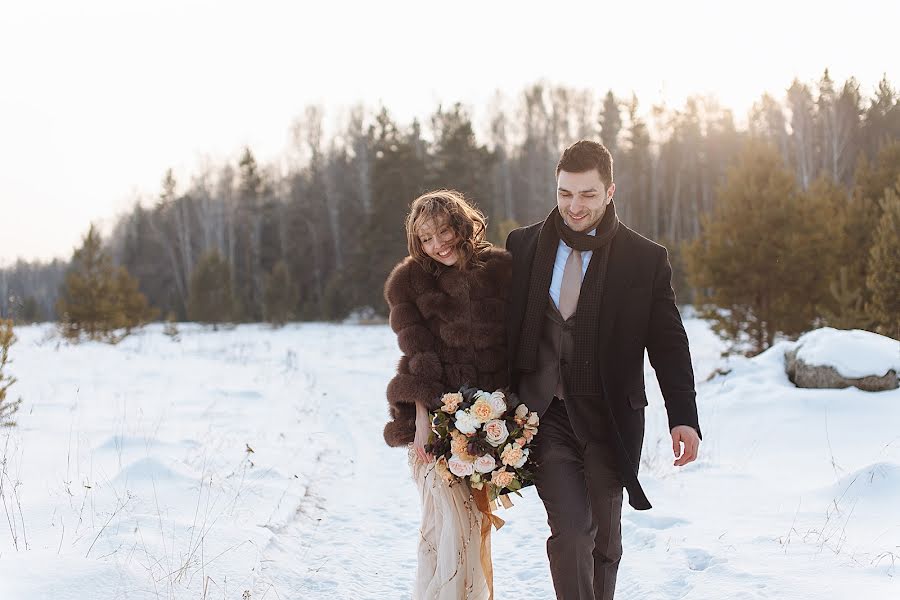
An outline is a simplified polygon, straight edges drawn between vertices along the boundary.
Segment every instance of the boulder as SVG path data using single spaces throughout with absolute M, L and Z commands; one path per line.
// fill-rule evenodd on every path
M 842 375 L 833 367 L 829 365 L 811 365 L 797 357 L 800 347 L 785 353 L 786 372 L 790 381 L 800 388 L 823 388 L 840 389 L 852 386 L 864 391 L 880 391 L 898 389 L 898 379 L 897 372 L 889 369 L 885 375 L 871 375 L 855 378 L 846 377 Z
M 803 334 L 785 353 L 785 368 L 790 381 L 800 388 L 830 388 L 839 389 L 853 386 L 865 391 L 880 391 L 898 388 L 897 374 L 900 370 L 900 341 L 865 330 L 841 330 L 825 327 Z

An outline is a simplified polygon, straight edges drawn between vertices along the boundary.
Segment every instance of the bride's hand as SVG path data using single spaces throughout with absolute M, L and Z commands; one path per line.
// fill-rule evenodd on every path
M 425 451 L 424 446 L 428 441 L 431 430 L 430 420 L 426 412 L 424 415 L 419 413 L 416 418 L 416 425 L 415 436 L 413 444 L 416 454 L 423 463 L 429 463 L 433 460 L 433 456 Z

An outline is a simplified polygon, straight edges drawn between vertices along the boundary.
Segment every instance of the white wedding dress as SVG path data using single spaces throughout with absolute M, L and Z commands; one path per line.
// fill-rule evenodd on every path
M 489 596 L 488 586 L 481 564 L 481 527 L 483 515 L 476 506 L 466 485 L 458 483 L 451 486 L 436 471 L 434 462 L 422 463 L 409 443 L 408 448 L 410 470 L 421 497 L 422 515 L 417 555 L 417 568 L 412 596 L 412 600 L 487 600 Z

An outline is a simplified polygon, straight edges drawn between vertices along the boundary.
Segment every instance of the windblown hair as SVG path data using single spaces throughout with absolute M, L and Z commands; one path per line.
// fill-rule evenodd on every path
M 607 188 L 613 183 L 613 159 L 608 149 L 602 144 L 588 140 L 579 140 L 565 149 L 556 167 L 557 178 L 561 170 L 573 173 L 581 173 L 596 169 L 599 173 L 601 179 Z
M 424 252 L 418 233 L 421 226 L 430 220 L 438 220 L 446 215 L 450 227 L 454 231 L 457 241 L 456 247 L 460 251 L 461 259 L 456 265 L 463 270 L 483 265 L 480 254 L 492 246 L 485 238 L 487 220 L 483 213 L 469 203 L 461 192 L 455 190 L 441 189 L 425 193 L 414 200 L 405 221 L 409 255 L 429 273 L 437 274 L 443 267 Z

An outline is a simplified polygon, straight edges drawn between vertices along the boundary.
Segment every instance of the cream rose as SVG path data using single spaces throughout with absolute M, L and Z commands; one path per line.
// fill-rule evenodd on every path
M 487 454 L 477 458 L 474 462 L 474 469 L 479 473 L 490 473 L 496 466 L 496 461 L 492 455 Z
M 502 392 L 497 391 L 490 395 L 489 403 L 493 410 L 492 418 L 497 419 L 504 415 L 507 409 L 506 403 Z
M 474 463 L 465 461 L 461 457 L 453 455 L 448 462 L 448 467 L 451 473 L 459 477 L 463 477 L 471 475 L 475 472 Z
M 470 409 L 470 413 L 478 422 L 483 423 L 493 418 L 494 410 L 490 402 L 490 397 L 481 397 L 474 403 Z
M 492 446 L 497 447 L 504 443 L 507 439 L 509 435 L 508 429 L 505 420 L 491 420 L 485 424 L 484 428 L 486 435 L 486 441 Z

